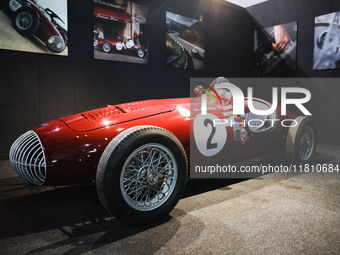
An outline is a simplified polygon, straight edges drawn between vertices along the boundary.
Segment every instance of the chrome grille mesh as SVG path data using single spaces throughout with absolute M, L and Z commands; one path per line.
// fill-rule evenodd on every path
M 46 161 L 44 153 L 43 147 L 39 138 L 34 131 L 30 130 L 22 135 L 15 141 L 11 147 L 9 156 L 10 162 L 12 166 L 15 170 L 17 174 L 27 181 L 37 185 L 41 185 L 44 183 L 46 176 Z

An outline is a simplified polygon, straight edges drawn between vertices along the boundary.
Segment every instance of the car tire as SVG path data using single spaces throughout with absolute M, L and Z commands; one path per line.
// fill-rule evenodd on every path
M 166 216 L 175 207 L 181 196 L 185 186 L 187 175 L 188 164 L 184 149 L 177 137 L 168 131 L 159 127 L 149 126 L 137 126 L 123 132 L 113 139 L 103 152 L 97 169 L 96 180 L 96 184 L 97 192 L 101 202 L 108 212 L 121 219 L 141 223 L 153 221 Z
M 20 8 L 15 14 L 13 20 L 13 25 L 16 30 L 17 31 L 21 34 L 26 35 L 34 35 L 36 32 L 39 26 L 39 19 L 38 19 L 36 14 L 32 9 L 28 8 Z
M 118 51 L 124 50 L 123 49 L 123 43 L 118 42 L 115 46 L 115 50 Z
M 111 51 L 112 48 L 110 43 L 108 42 L 104 42 L 102 46 L 102 50 L 106 53 L 112 52 Z
M 143 49 L 139 48 L 137 51 L 137 56 L 141 58 L 143 58 L 145 55 L 145 53 Z
M 286 142 L 286 156 L 291 160 L 298 162 L 307 162 L 311 160 L 315 155 L 317 144 L 317 135 L 315 127 L 313 122 L 311 118 L 303 116 L 300 116 L 295 119 L 288 131 Z

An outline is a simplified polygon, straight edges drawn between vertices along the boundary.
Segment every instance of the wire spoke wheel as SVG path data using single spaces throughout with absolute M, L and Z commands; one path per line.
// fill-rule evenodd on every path
M 22 30 L 26 30 L 30 28 L 33 24 L 33 18 L 31 14 L 27 12 L 21 12 L 18 16 L 17 14 L 16 21 L 15 19 L 17 27 L 21 29 Z
M 315 156 L 315 152 L 317 147 L 317 131 L 313 122 L 310 117 L 302 116 L 298 116 L 289 128 L 286 139 L 286 155 L 288 158 L 297 162 L 307 162 L 311 160 Z
M 156 143 L 151 143 L 141 146 L 131 153 L 125 162 L 120 177 L 120 187 L 124 200 L 133 208 L 139 211 L 148 211 L 153 210 L 161 206 L 171 195 L 176 185 L 178 170 L 176 160 L 172 152 L 164 145 Z
M 23 7 L 16 11 L 16 12 L 12 19 L 13 25 L 16 31 L 23 35 L 27 35 L 29 36 L 34 35 L 37 31 L 39 27 L 40 23 L 40 21 L 35 12 L 30 8 Z
M 96 175 L 96 184 L 98 195 L 104 207 L 116 217 L 121 219 L 140 223 L 141 222 L 145 223 L 159 219 L 167 215 L 175 206 L 181 197 L 185 186 L 188 172 L 188 164 L 184 148 L 181 143 L 175 135 L 163 128 L 152 126 L 135 126 L 122 132 L 113 139 L 107 146 L 104 151 L 99 162 Z
M 300 157 L 302 160 L 306 160 L 310 158 L 312 154 L 314 147 L 314 143 L 315 139 L 314 138 L 314 134 L 313 129 L 309 126 L 305 126 L 303 130 L 302 129 L 302 134 L 299 143 L 299 153 Z

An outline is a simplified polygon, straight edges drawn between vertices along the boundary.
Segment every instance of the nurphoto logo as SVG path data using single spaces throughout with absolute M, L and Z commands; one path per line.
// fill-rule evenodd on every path
M 198 89 L 208 92 L 201 95 L 202 101 L 202 114 L 207 114 L 207 94 L 216 102 L 216 100 L 212 94 L 213 92 L 221 103 L 222 100 L 217 90 L 225 90 L 225 92 L 231 93 L 233 98 L 232 103 L 233 114 L 237 115 L 244 114 L 244 102 L 245 98 L 242 90 L 235 85 L 231 83 L 224 82 L 216 85 L 214 89 L 211 86 L 207 85 L 212 91 L 212 93 L 207 90 L 199 87 Z M 286 115 L 287 104 L 295 105 L 304 115 L 309 116 L 313 115 L 302 105 L 310 101 L 311 97 L 310 91 L 304 88 L 294 87 L 282 87 L 281 90 L 281 115 Z M 270 108 L 265 110 L 260 110 L 255 108 L 253 102 L 253 88 L 248 86 L 247 91 L 248 106 L 251 113 L 258 115 L 268 115 L 272 113 L 277 109 L 278 101 L 278 88 L 273 86 L 272 90 L 272 104 Z M 287 98 L 288 93 L 297 93 L 305 95 L 303 98 Z

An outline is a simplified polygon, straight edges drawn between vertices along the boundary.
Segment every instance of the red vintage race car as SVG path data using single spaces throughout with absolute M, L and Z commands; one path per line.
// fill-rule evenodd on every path
M 197 48 L 193 48 L 192 50 L 191 48 L 191 56 L 194 58 L 201 58 L 201 55 L 198 49 Z
M 188 177 L 188 159 L 190 155 L 190 143 L 194 119 L 194 111 L 201 109 L 201 97 L 187 98 L 143 101 L 110 106 L 69 116 L 42 124 L 20 136 L 13 144 L 10 150 L 10 161 L 17 174 L 29 182 L 38 185 L 57 185 L 95 182 L 100 200 L 106 209 L 117 217 L 147 221 L 156 219 L 170 213 L 180 198 Z M 316 147 L 316 132 L 311 119 L 306 117 L 296 117 L 289 113 L 284 117 L 275 112 L 267 116 L 257 116 L 246 112 L 244 116 L 235 116 L 235 118 L 253 119 L 257 120 L 266 118 L 283 120 L 285 118 L 295 119 L 297 125 L 286 128 L 279 125 L 248 126 L 225 127 L 228 134 L 227 151 L 222 153 L 227 161 L 236 162 L 281 150 L 286 150 L 289 157 L 305 162 L 312 158 Z M 225 108 L 232 109 L 232 100 L 224 96 Z M 221 118 L 226 115 L 223 109 L 216 109 L 213 113 Z M 211 84 L 212 88 L 226 80 L 220 77 Z M 258 100 L 258 104 L 269 105 L 266 101 Z
M 122 39 L 118 38 L 115 40 L 103 39 L 95 40 L 94 45 L 95 47 L 99 47 L 103 52 L 108 53 L 112 52 L 121 53 L 126 53 L 136 55 L 141 58 L 143 58 L 147 53 L 146 49 L 142 46 L 138 44 L 135 44 L 131 38 L 126 38 Z
M 16 30 L 20 33 L 27 36 L 34 35 L 38 38 L 44 43 L 45 43 L 48 49 L 53 52 L 58 53 L 62 52 L 66 48 L 68 39 L 64 21 L 57 15 L 51 10 L 47 8 L 46 9 L 33 0 L 10 0 L 9 5 L 10 9 L 14 12 L 13 21 L 13 25 Z

